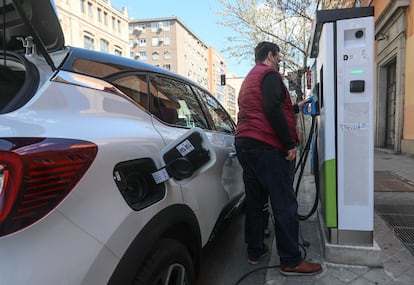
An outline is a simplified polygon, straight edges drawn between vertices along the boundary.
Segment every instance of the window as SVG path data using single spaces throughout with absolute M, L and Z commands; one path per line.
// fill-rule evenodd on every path
M 159 23 L 157 22 L 152 22 L 151 25 L 151 31 L 153 32 L 157 32 L 159 28 Z
M 171 52 L 169 51 L 165 51 L 164 54 L 164 59 L 171 59 Z
M 196 88 L 196 92 L 200 97 L 207 107 L 208 110 L 214 124 L 215 129 L 222 132 L 229 133 L 234 133 L 235 129 L 235 125 L 233 121 L 226 111 L 213 96 L 204 91 L 200 89 Z
M 112 17 L 112 29 L 115 30 L 116 28 L 116 22 L 115 17 Z
M 88 2 L 88 16 L 92 17 L 93 15 L 93 11 L 92 10 L 93 6 L 92 8 L 92 3 Z
M 152 59 L 155 60 L 159 60 L 160 58 L 159 52 L 153 52 L 152 55 Z
M 92 50 L 94 50 L 94 41 L 93 37 L 88 35 L 84 35 L 84 48 Z
M 140 47 L 145 47 L 147 44 L 147 40 L 144 38 L 140 38 L 139 40 L 138 38 L 139 44 Z
M 104 24 L 107 25 L 108 25 L 108 13 L 106 12 L 104 12 Z
M 165 31 L 169 31 L 170 29 L 170 21 L 163 21 L 162 24 L 162 26 Z
M 120 32 L 121 32 L 121 21 L 119 20 L 117 20 L 117 31 Z
M 163 68 L 168 69 L 166 70 L 171 70 L 171 64 L 163 64 Z
M 139 57 L 141 60 L 145 60 L 147 57 L 147 52 L 146 51 L 143 51 L 139 52 Z
M 158 46 L 159 44 L 159 38 L 157 37 L 153 37 L 152 40 L 152 46 Z
M 114 54 L 120 56 L 122 56 L 122 48 L 118 47 L 115 47 L 114 50 Z
M 164 36 L 164 45 L 170 45 L 171 42 L 170 37 L 171 36 Z
M 100 39 L 100 51 L 103 52 L 108 53 L 109 49 L 109 42 L 104 39 Z
M 80 0 L 80 8 L 82 13 L 85 13 L 86 9 L 85 8 L 85 0 Z
M 102 22 L 102 11 L 99 7 L 97 10 L 98 22 Z
M 148 95 L 147 84 L 145 75 L 129 75 L 113 80 L 111 83 L 124 93 L 144 109 L 148 109 L 148 105 L 147 101 Z
M 131 25 L 129 26 L 132 31 L 134 31 L 139 34 L 145 31 L 146 26 L 145 23 L 140 23 L 142 24 L 137 24 Z
M 195 95 L 189 85 L 183 82 L 160 76 L 150 76 L 151 113 L 163 121 L 167 123 L 190 128 L 195 127 L 199 127 L 204 129 L 208 128 L 207 120 L 205 119 L 204 114 Z

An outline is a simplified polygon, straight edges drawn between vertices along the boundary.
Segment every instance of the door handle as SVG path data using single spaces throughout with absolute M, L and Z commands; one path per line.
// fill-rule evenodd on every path
M 233 158 L 237 156 L 237 152 L 233 151 L 235 152 L 230 152 L 229 154 L 229 158 Z

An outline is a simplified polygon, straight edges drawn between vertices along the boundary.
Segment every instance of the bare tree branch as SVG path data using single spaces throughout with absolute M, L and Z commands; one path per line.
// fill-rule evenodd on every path
M 235 32 L 236 36 L 232 36 L 226 37 L 229 43 L 227 47 L 222 51 L 237 59 L 240 62 L 247 59 L 253 61 L 253 51 L 255 46 L 261 41 L 265 40 L 275 42 L 280 46 L 283 59 L 282 73 L 290 75 L 296 80 L 290 80 L 298 98 L 302 98 L 303 94 L 303 88 L 301 82 L 302 76 L 308 68 L 307 64 L 311 32 L 312 22 L 316 9 L 321 6 L 325 8 L 336 8 L 351 1 L 341 0 L 320 0 L 316 1 L 312 0 L 217 0 L 223 8 L 215 12 L 223 19 L 218 23 L 224 26 L 229 27 Z

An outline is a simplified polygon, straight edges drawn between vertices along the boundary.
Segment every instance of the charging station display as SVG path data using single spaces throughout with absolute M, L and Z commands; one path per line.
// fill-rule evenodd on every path
M 319 86 L 318 102 L 320 114 L 318 121 L 317 144 L 319 161 L 318 165 L 323 218 L 331 243 L 354 245 L 372 245 L 373 241 L 373 122 L 374 99 L 373 93 L 374 69 L 374 12 L 373 7 L 355 8 L 317 11 L 312 42 L 311 58 L 315 58 L 312 72 L 314 84 Z

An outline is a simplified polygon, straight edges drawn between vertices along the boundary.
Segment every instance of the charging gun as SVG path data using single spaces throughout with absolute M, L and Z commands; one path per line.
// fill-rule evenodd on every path
M 309 98 L 308 102 L 306 102 L 303 106 L 303 107 L 302 111 L 304 115 L 308 115 L 315 116 L 319 115 L 319 107 L 317 97 L 315 94 L 310 97 Z

